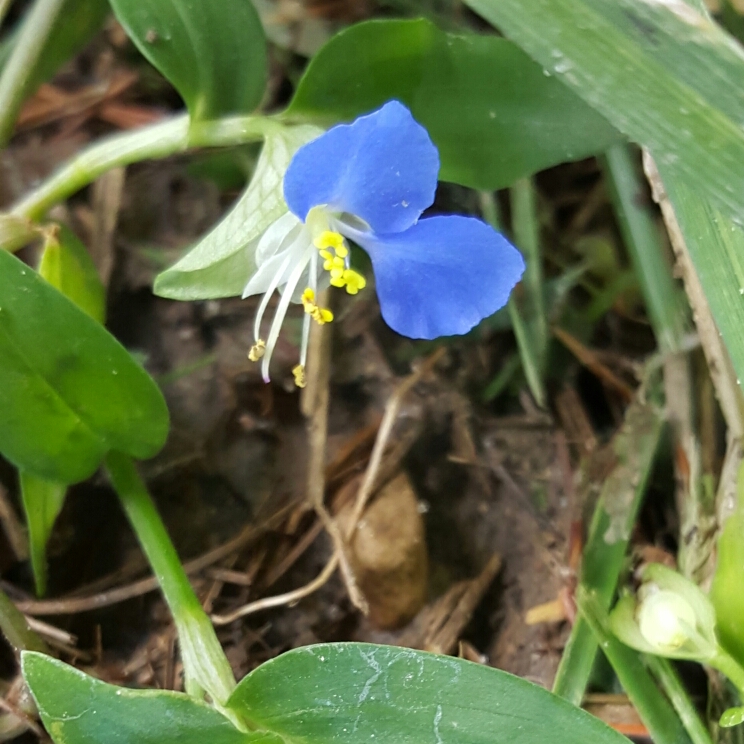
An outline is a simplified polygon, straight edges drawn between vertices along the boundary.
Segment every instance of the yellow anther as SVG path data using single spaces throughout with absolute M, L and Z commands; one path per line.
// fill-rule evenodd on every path
M 306 288 L 303 293 L 301 299 L 305 312 L 320 325 L 331 322 L 334 318 L 333 314 L 329 309 L 320 307 L 315 302 L 315 292 L 310 288 Z
M 262 339 L 258 339 L 256 343 L 252 346 L 248 354 L 249 361 L 255 362 L 259 361 L 264 355 L 265 351 L 265 343 Z
M 306 380 L 305 367 L 301 364 L 297 364 L 292 370 L 294 378 L 295 385 L 299 388 L 304 388 L 306 385 Z
M 345 269 L 345 264 L 343 259 L 339 257 L 333 257 L 325 260 L 323 266 L 324 270 L 331 272 L 333 277 L 335 271 L 339 276 Z
M 359 273 L 351 269 L 348 269 L 344 271 L 342 276 L 343 284 L 346 288 L 347 293 L 353 295 L 357 294 L 359 290 L 363 289 L 366 285 L 366 279 Z
M 324 249 L 333 248 L 338 255 L 340 249 L 342 250 L 346 250 L 343 236 L 339 233 L 327 230 L 325 230 L 314 239 L 314 245 L 319 249 Z

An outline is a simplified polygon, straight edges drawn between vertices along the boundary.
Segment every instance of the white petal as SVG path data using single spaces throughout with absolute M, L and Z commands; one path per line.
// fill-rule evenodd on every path
M 312 243 L 312 238 L 302 223 L 293 214 L 291 221 L 286 219 L 286 214 L 270 226 L 261 238 L 256 253 L 258 268 L 249 280 L 243 292 L 243 298 L 279 288 L 285 284 L 294 264 L 302 259 L 307 245 Z M 276 277 L 279 271 L 284 275 Z M 285 262 L 289 256 L 289 263 Z
M 265 262 L 285 249 L 296 237 L 296 233 L 303 229 L 303 224 L 292 212 L 286 212 L 267 228 L 260 239 L 256 251 L 256 262 L 259 267 Z

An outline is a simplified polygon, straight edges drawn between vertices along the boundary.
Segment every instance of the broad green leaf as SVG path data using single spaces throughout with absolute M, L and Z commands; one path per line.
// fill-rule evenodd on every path
M 627 136 L 650 150 L 665 177 L 670 171 L 694 185 L 696 198 L 709 199 L 723 214 L 739 222 L 744 221 L 744 93 L 739 83 L 744 77 L 744 56 L 739 45 L 711 20 L 680 0 L 534 0 L 466 0 L 466 4 L 505 33 L 531 56 L 569 86 Z
M 249 278 L 256 268 L 254 256 L 259 238 L 266 228 L 287 211 L 282 188 L 284 174 L 295 151 L 303 144 L 321 134 L 322 130 L 310 125 L 280 127 L 268 132 L 251 182 L 228 214 L 177 263 L 157 277 L 154 284 L 154 292 L 160 296 L 181 300 L 207 299 L 233 296 L 241 294 Z
M 40 478 L 27 472 L 20 471 L 20 480 L 22 499 L 29 536 L 30 557 L 36 585 L 37 594 L 42 597 L 46 592 L 47 576 L 46 545 L 57 517 L 64 503 L 67 490 L 66 485 Z
M 115 0 L 110 0 L 115 14 L 139 50 L 176 88 L 185 102 L 193 121 L 215 118 L 229 114 L 248 113 L 255 109 L 263 96 L 266 78 L 266 44 L 260 20 L 251 0 Z
M 334 643 L 296 649 L 258 667 L 240 682 L 228 705 L 257 725 L 281 736 L 285 742 L 312 744 L 373 742 L 383 744 L 508 744 L 543 742 L 554 744 L 627 744 L 627 740 L 593 717 L 534 684 L 501 671 L 459 659 L 401 648 L 354 643 Z
M 72 301 L 85 312 L 100 323 L 104 323 L 106 298 L 105 291 L 95 266 L 86 248 L 70 229 L 62 224 L 48 229 L 43 252 L 38 269 L 40 275 Z
M 426 20 L 383 20 L 357 24 L 336 36 L 314 57 L 302 79 L 287 113 L 312 117 L 325 123 L 352 119 L 379 107 L 391 98 L 404 102 L 419 122 L 427 128 L 441 155 L 441 179 L 480 189 L 493 189 L 508 186 L 516 180 L 564 161 L 582 158 L 601 151 L 620 139 L 619 133 L 559 81 L 549 76 L 512 42 L 491 36 L 445 34 Z
M 164 443 L 168 428 L 168 414 L 162 394 L 153 381 L 124 348 L 100 325 L 13 255 L 0 250 L 0 452 L 19 468 L 52 481 L 69 484 L 85 479 L 93 472 L 106 452 L 112 448 L 142 459 L 153 456 Z
M 43 724 L 55 744 L 282 744 L 278 737 L 260 732 L 244 733 L 239 731 L 222 715 L 211 707 L 184 694 L 165 691 L 127 689 L 104 683 L 46 655 L 34 652 L 23 652 L 22 657 L 23 674 L 36 702 Z

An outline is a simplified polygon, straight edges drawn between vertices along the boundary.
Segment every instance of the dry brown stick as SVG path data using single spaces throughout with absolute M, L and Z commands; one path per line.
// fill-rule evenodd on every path
M 445 353 L 445 348 L 441 347 L 434 352 L 410 375 L 398 386 L 388 401 L 385 410 L 365 474 L 357 495 L 354 507 L 349 523 L 346 536 L 347 540 L 351 538 L 367 503 L 374 491 L 377 481 L 384 453 L 391 435 L 404 398 L 420 379 L 432 369 Z
M 308 367 L 308 389 L 302 400 L 302 410 L 308 420 L 309 453 L 307 489 L 307 500 L 314 509 L 333 542 L 349 597 L 353 604 L 365 614 L 368 614 L 368 604 L 358 586 L 349 558 L 344 538 L 338 525 L 325 507 L 325 466 L 330 388 L 331 357 L 332 345 L 332 328 L 329 324 L 321 325 L 314 325 L 311 330 L 311 351 Z M 326 299 L 321 297 L 321 303 Z
M 118 588 L 88 596 L 63 599 L 35 601 L 14 601 L 20 611 L 30 615 L 45 615 L 72 614 L 103 608 L 145 594 L 158 588 L 158 583 L 156 577 L 149 577 Z M 193 574 L 198 572 L 244 547 L 263 534 L 264 530 L 277 525 L 285 516 L 287 510 L 285 507 L 259 527 L 249 525 L 231 540 L 184 564 L 184 568 L 187 574 Z
M 500 554 L 493 554 L 489 561 L 477 577 L 458 585 L 461 592 L 454 606 L 449 608 L 445 615 L 438 619 L 438 624 L 430 630 L 425 639 L 424 650 L 441 654 L 449 654 L 454 650 L 458 639 L 464 628 L 470 621 L 474 612 L 488 588 L 501 569 L 502 561 Z
M 577 339 L 558 326 L 552 328 L 553 333 L 570 352 L 576 357 L 579 362 L 593 373 L 609 387 L 613 389 L 629 402 L 633 399 L 634 395 L 632 388 L 628 385 L 603 363 L 598 358 L 595 352 L 584 345 Z
M 318 520 L 309 528 L 289 552 L 283 557 L 281 561 L 268 571 L 262 583 L 267 587 L 272 586 L 297 560 L 309 547 L 312 544 L 323 529 L 323 524 Z
M 245 605 L 225 615 L 211 615 L 212 622 L 218 626 L 228 624 L 238 619 L 262 610 L 283 605 L 290 605 L 315 592 L 329 580 L 339 564 L 339 554 L 336 550 L 332 557 L 318 576 L 312 581 L 302 587 L 283 594 L 261 599 Z

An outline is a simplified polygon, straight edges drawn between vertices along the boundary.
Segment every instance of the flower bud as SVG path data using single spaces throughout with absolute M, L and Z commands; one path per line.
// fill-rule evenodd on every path
M 626 596 L 620 599 L 610 617 L 610 622 L 613 632 L 626 644 L 640 651 L 666 657 L 704 661 L 709 661 L 719 654 L 719 646 L 715 632 L 715 617 L 712 606 L 706 595 L 693 583 L 676 572 L 660 564 L 650 564 L 642 571 L 642 584 L 636 597 Z
M 694 632 L 696 621 L 695 613 L 691 605 L 681 596 L 671 591 L 658 589 L 655 585 L 651 585 L 652 589 L 639 605 L 637 612 L 637 619 L 640 632 L 649 643 L 662 651 L 673 652 L 680 648 L 689 640 Z

